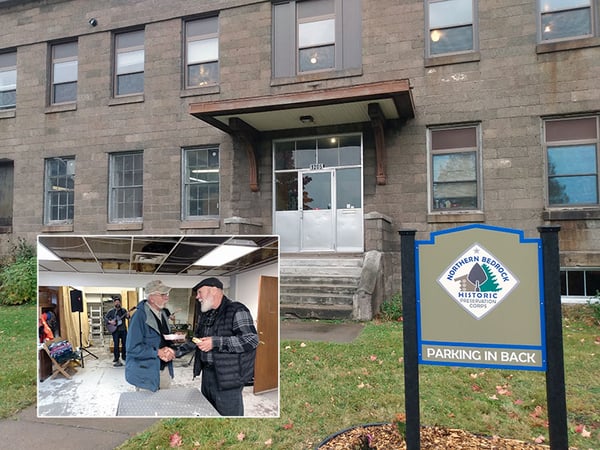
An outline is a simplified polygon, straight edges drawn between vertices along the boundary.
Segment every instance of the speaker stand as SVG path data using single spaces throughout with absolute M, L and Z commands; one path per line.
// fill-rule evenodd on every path
M 82 337 L 81 316 L 81 311 L 79 311 L 79 338 L 80 336 L 79 342 L 79 346 L 81 353 L 81 358 L 82 368 L 84 368 L 84 352 L 88 353 L 88 354 L 98 360 L 98 356 L 97 356 L 90 351 L 85 348 L 83 348 L 82 343 Z

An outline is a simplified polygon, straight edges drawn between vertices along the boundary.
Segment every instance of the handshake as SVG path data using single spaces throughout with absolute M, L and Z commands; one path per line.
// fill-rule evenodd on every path
M 191 352 L 197 350 L 197 345 L 203 340 L 197 337 L 193 337 L 192 340 L 178 346 L 175 350 L 175 357 L 180 358 Z

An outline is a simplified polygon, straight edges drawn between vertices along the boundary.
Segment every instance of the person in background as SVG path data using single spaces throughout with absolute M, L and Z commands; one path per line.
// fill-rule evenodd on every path
M 138 304 L 136 313 L 132 316 L 129 326 L 129 334 L 127 342 L 127 357 L 125 371 L 126 381 L 140 389 L 146 389 L 154 392 L 160 389 L 168 388 L 173 377 L 173 368 L 172 361 L 175 357 L 175 350 L 171 348 L 173 344 L 165 339 L 165 335 L 170 335 L 170 330 L 165 307 L 169 300 L 169 293 L 171 289 L 158 279 L 147 283 L 145 290 L 147 298 Z
M 122 352 L 122 359 L 126 361 L 126 352 L 127 328 L 125 320 L 130 318 L 129 312 L 121 306 L 121 300 L 120 296 L 113 296 L 113 308 L 106 313 L 105 322 L 107 329 L 112 335 L 114 348 L 113 351 L 113 366 L 118 367 L 123 366 L 120 360 L 121 354 Z
M 194 378 L 202 373 L 201 392 L 222 416 L 244 416 L 244 409 L 242 393 L 244 385 L 253 378 L 256 349 L 259 343 L 258 336 L 252 317 L 247 307 L 241 303 L 228 299 L 223 292 L 223 285 L 219 279 L 212 277 L 200 281 L 193 289 L 200 304 L 201 311 L 193 340 L 181 346 L 176 356 L 181 356 L 195 346 Z

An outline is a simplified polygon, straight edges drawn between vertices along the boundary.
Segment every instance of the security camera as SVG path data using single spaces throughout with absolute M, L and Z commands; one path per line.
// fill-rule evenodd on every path
M 91 26 L 94 27 L 96 26 L 98 22 L 97 23 L 97 19 L 93 18 L 90 18 L 89 21 L 88 21 Z

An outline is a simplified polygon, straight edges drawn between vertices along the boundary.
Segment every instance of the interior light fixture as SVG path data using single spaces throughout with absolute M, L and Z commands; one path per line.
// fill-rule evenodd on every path
M 438 30 L 433 30 L 432 32 L 431 30 L 430 37 L 432 42 L 438 42 L 440 39 L 442 35 L 442 33 Z
M 37 259 L 43 261 L 59 261 L 61 260 L 57 255 L 52 252 L 46 247 L 38 242 L 37 247 Z
M 209 267 L 218 267 L 247 255 L 259 249 L 259 248 L 254 241 L 244 240 L 231 240 L 228 243 L 221 245 L 208 253 L 195 262 L 193 265 Z

